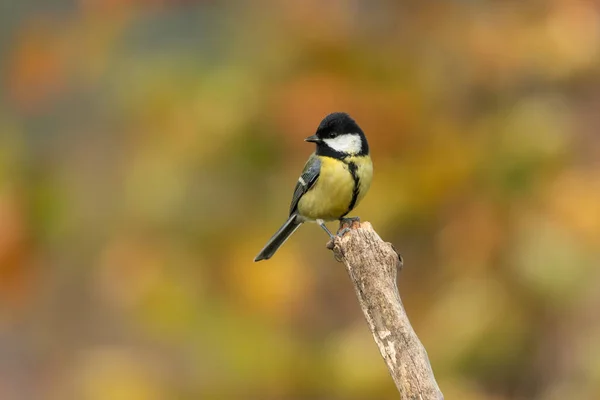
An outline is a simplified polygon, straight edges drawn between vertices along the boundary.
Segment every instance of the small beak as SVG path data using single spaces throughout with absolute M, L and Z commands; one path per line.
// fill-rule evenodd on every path
M 313 135 L 308 137 L 304 140 L 307 142 L 320 143 L 321 141 L 321 140 L 317 135 Z

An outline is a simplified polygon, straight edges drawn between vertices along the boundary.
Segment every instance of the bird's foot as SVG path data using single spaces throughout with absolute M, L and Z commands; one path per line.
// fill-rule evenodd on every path
M 338 237 L 342 237 L 347 233 L 351 231 L 351 228 L 347 227 L 343 227 L 345 228 L 338 230 L 337 235 Z
M 340 221 L 340 225 L 337 234 L 338 237 L 341 237 L 351 230 L 353 228 L 358 228 L 360 225 L 360 218 L 358 217 L 349 217 L 347 218 L 341 218 Z
M 340 222 L 340 226 L 344 225 L 348 225 L 352 226 L 355 223 L 360 223 L 360 217 L 344 217 L 339 220 Z
M 317 224 L 327 233 L 331 240 L 334 240 L 335 238 L 335 237 L 329 230 L 324 223 L 324 221 L 320 219 L 316 220 Z

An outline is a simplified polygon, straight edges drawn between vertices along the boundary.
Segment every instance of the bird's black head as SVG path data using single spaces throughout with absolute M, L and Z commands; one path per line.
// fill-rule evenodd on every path
M 369 149 L 367 141 L 363 131 L 354 120 L 347 113 L 339 112 L 335 112 L 325 117 L 321 122 L 315 134 L 304 140 L 316 143 L 317 147 L 317 155 L 339 158 L 344 158 L 350 156 L 360 156 L 369 154 Z

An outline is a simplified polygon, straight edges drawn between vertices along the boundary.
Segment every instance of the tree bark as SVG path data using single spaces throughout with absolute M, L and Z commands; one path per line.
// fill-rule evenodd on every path
M 400 393 L 401 399 L 436 400 L 443 399 L 443 395 L 437 384 L 425 349 L 412 328 L 400 298 L 396 282 L 397 272 L 402 266 L 402 259 L 391 244 L 384 242 L 373 229 L 370 223 L 354 221 L 351 226 L 345 225 L 339 227 L 351 229 L 343 235 L 336 237 L 333 243 L 329 244 L 337 260 L 344 263 L 354 287 L 362 310 L 375 341 L 386 363 L 390 373 Z

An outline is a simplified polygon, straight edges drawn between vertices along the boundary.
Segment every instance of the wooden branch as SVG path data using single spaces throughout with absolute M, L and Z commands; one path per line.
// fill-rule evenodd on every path
M 390 373 L 400 393 L 402 399 L 435 400 L 443 399 L 443 395 L 438 386 L 432 371 L 426 351 L 413 329 L 402 304 L 396 282 L 397 272 L 402 266 L 402 260 L 391 244 L 384 242 L 373 229 L 370 223 L 355 221 L 351 227 L 344 225 L 339 228 L 349 227 L 350 231 L 327 246 L 332 249 L 337 260 L 344 263 L 354 286 L 360 305 L 376 343 L 386 363 Z

